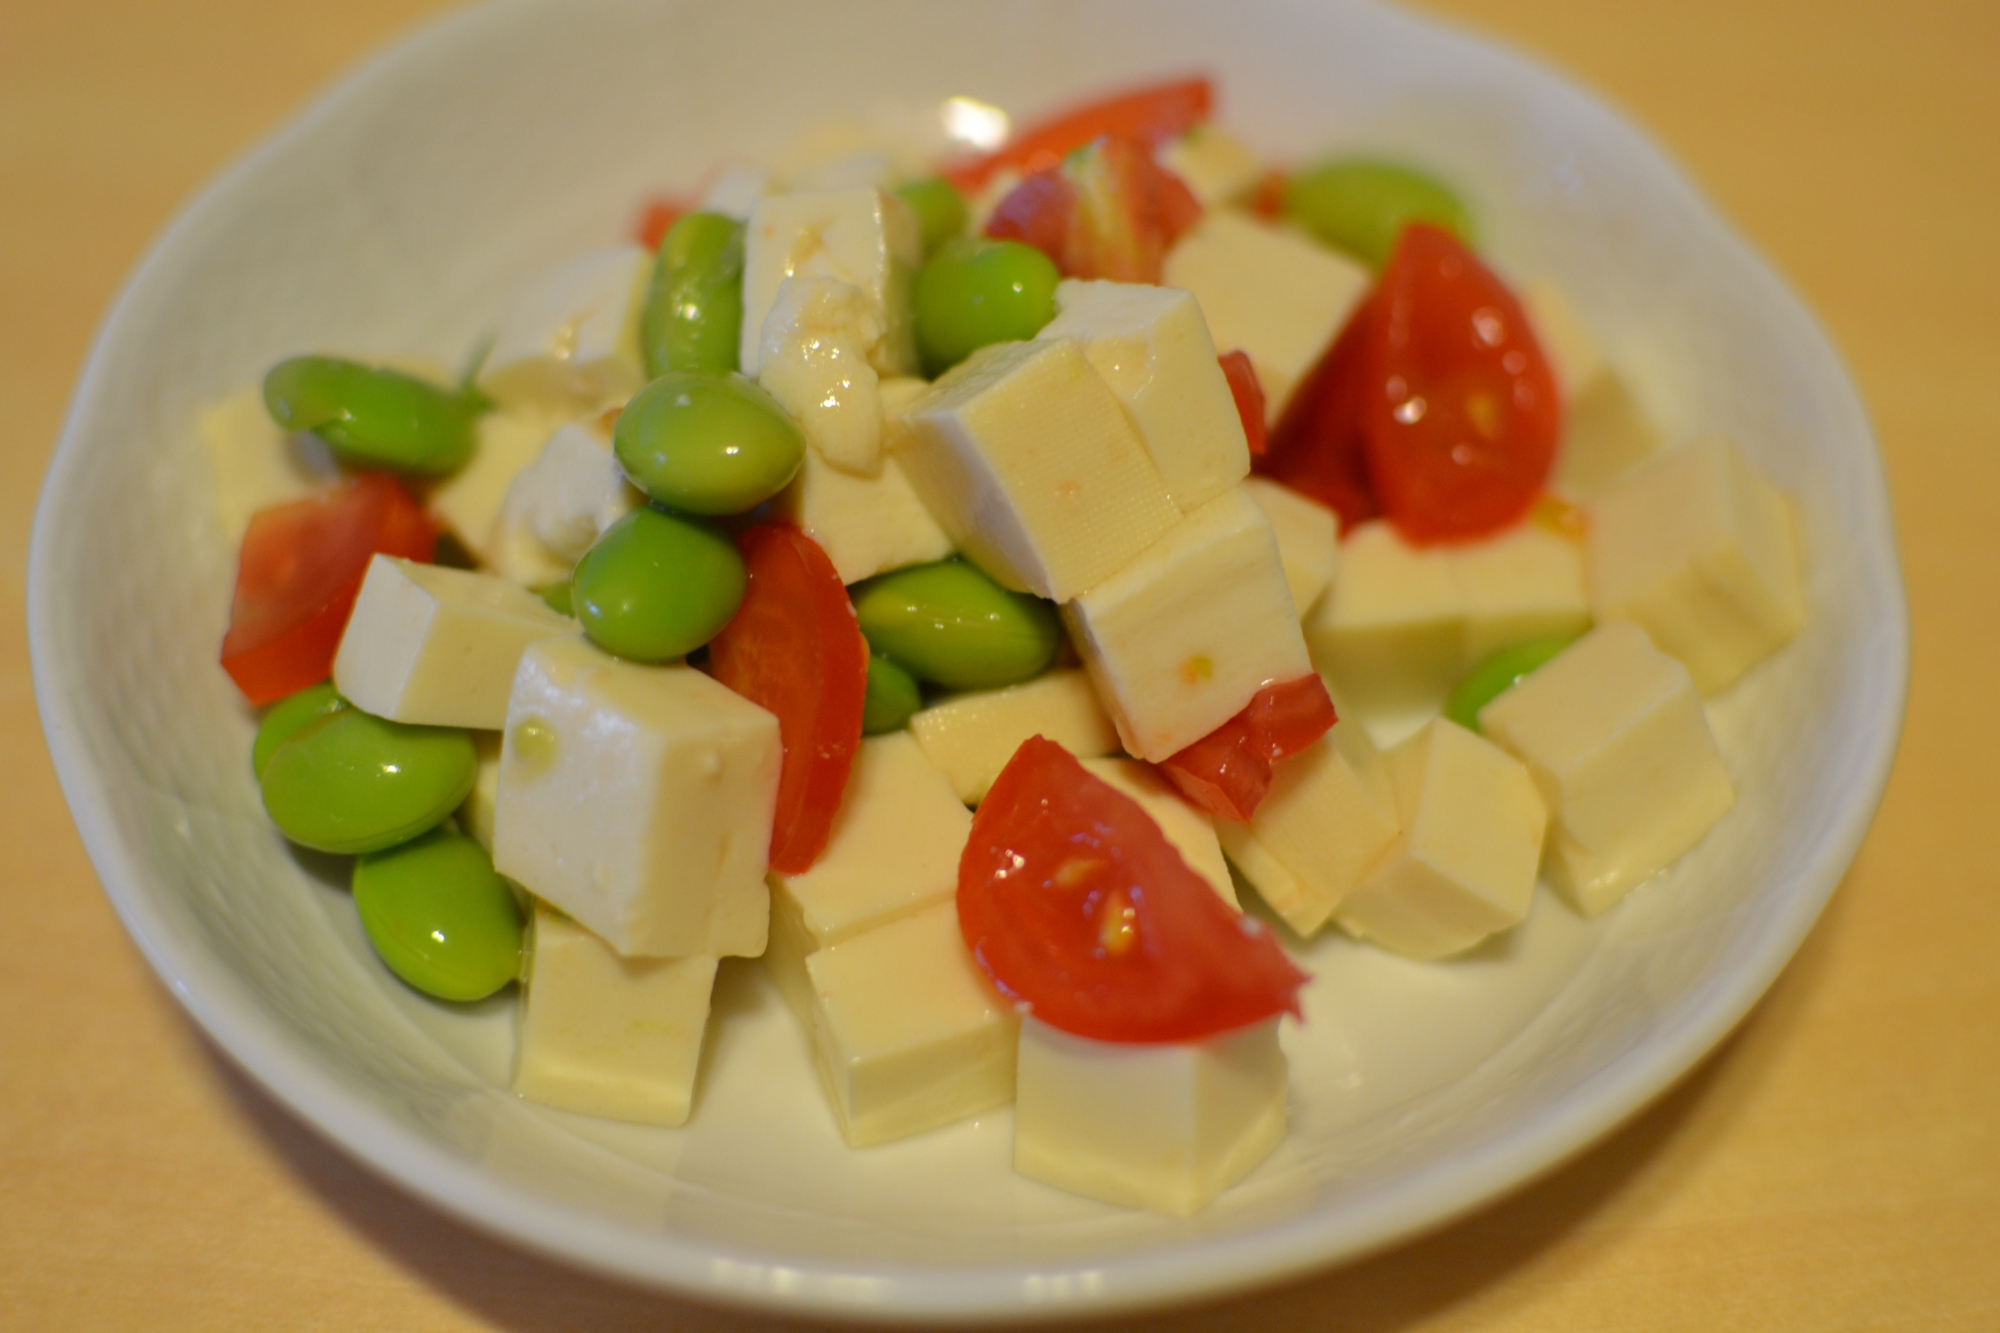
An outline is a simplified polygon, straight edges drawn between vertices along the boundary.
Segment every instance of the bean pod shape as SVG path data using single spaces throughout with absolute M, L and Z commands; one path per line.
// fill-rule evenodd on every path
M 350 882 L 362 925 L 378 955 L 407 984 L 428 995 L 449 1001 L 472 1002 L 496 993 L 519 975 L 523 941 L 523 916 L 511 889 L 494 870 L 489 856 L 475 840 L 461 834 L 435 830 L 410 842 L 358 858 Z
M 1535 670 L 1544 665 L 1574 641 L 1574 636 L 1550 636 L 1521 641 L 1498 650 L 1479 663 L 1454 689 L 1443 710 L 1445 717 L 1470 730 L 1479 731 L 1478 715 L 1483 708 Z
M 628 402 L 614 427 L 614 451 L 627 476 L 656 502 L 684 513 L 709 516 L 738 515 L 772 497 L 789 482 L 803 461 L 806 443 L 798 425 L 768 393 L 741 375 L 677 370 L 656 379 Z
M 631 661 L 655 663 L 682 657 L 707 643 L 728 623 L 742 600 L 747 580 L 743 560 L 727 535 L 707 522 L 649 507 L 633 510 L 608 528 L 578 562 L 570 584 L 571 609 L 594 644 Z
M 1469 214 L 1457 195 L 1433 178 L 1399 164 L 1365 159 L 1341 159 L 1321 163 L 1294 176 L 1285 190 L 1283 212 L 1326 244 L 1352 254 L 1377 271 L 1383 269 L 1403 227 L 1412 222 L 1428 222 L 1450 231 L 1469 245 L 1474 235 Z
M 1019 683 L 1040 674 L 1053 662 L 1060 640 L 1060 626 L 1053 606 L 1037 598 L 1004 589 L 971 564 L 954 559 L 885 574 L 859 587 L 854 598 L 857 617 L 871 648 L 922 680 L 951 689 L 988 689 Z
M 738 370 L 739 337 L 742 319 L 743 223 L 723 215 L 696 211 L 681 217 L 671 228 L 662 242 L 642 314 L 641 342 L 649 378 L 685 370 L 723 373 Z
M 918 683 L 910 673 L 882 654 L 871 652 L 867 674 L 867 684 L 863 707 L 862 730 L 864 735 L 877 735 L 902 729 L 923 704 Z
M 477 757 L 471 737 L 462 729 L 409 725 L 384 719 L 347 707 L 309 723 L 272 751 L 261 776 L 264 807 L 282 833 L 295 843 L 322 851 L 347 854 L 365 853 L 407 842 L 439 824 L 465 800 L 476 777 Z
M 260 724 L 252 750 L 253 772 L 260 780 L 272 755 L 278 747 L 308 725 L 322 717 L 350 706 L 337 692 L 331 682 L 323 682 L 293 693 L 270 707 Z
M 328 356 L 299 356 L 280 362 L 267 373 L 263 388 L 267 409 L 278 424 L 289 431 L 312 431 L 353 465 L 425 476 L 444 475 L 463 465 L 471 455 L 478 407 L 470 397 L 404 373 Z
M 913 292 L 913 329 L 926 374 L 935 377 L 957 364 L 979 348 L 995 342 L 1030 340 L 1055 316 L 1054 293 L 1061 276 L 1052 260 L 1038 249 L 1020 242 L 967 237 L 948 242 L 920 270 Z

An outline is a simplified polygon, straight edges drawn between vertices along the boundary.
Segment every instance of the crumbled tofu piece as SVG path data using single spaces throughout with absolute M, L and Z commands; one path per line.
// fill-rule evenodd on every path
M 1370 272 L 1353 260 L 1330 251 L 1301 234 L 1231 210 L 1212 210 L 1168 253 L 1163 274 L 1166 285 L 1191 291 L 1199 302 L 1215 347 L 1224 352 L 1240 349 L 1248 353 L 1264 394 L 1269 416 L 1275 421 L 1295 386 L 1326 349 L 1373 282 Z
M 1525 919 L 1533 893 L 1546 825 L 1545 806 L 1528 771 L 1507 752 L 1445 718 L 1436 718 L 1385 756 L 1402 832 L 1336 913 L 1342 929 L 1411 958 L 1434 959 L 1463 951 Z
M 850 585 L 890 570 L 943 559 L 953 552 L 951 542 L 916 493 L 895 457 L 884 457 L 878 476 L 864 477 L 840 470 L 809 451 L 792 483 L 773 501 L 777 514 L 790 520 L 823 548 L 844 583 Z
M 250 386 L 204 410 L 198 425 L 213 478 L 213 505 L 223 537 L 231 550 L 239 545 L 253 515 L 261 509 L 296 500 L 341 481 L 341 473 L 330 446 L 310 434 L 289 434 L 276 424 L 265 405 L 261 386 Z
M 1037 337 L 1077 339 L 1091 363 L 1129 413 L 1176 506 L 1188 513 L 1246 478 L 1251 460 L 1236 404 L 1196 300 L 1186 292 L 1152 285 L 1072 280 L 1061 281 L 1056 290 L 1057 315 Z
M 475 425 L 476 446 L 468 464 L 431 487 L 427 508 L 443 521 L 460 543 L 484 563 L 497 568 L 495 525 L 515 478 L 534 463 L 563 424 L 560 418 L 538 410 L 501 408 L 480 415 Z
M 699 211 L 715 213 L 741 221 L 747 220 L 758 201 L 771 193 L 771 181 L 765 169 L 752 167 L 738 167 L 722 171 L 708 185 L 697 205 Z
M 1585 557 L 1591 610 L 1597 620 L 1625 619 L 1641 625 L 1660 649 L 1681 660 L 1704 695 L 1719 692 L 1789 640 L 1805 622 L 1805 601 L 1792 512 L 1787 499 L 1749 466 L 1726 440 L 1711 438 L 1655 457 L 1611 485 L 1591 507 Z
M 1296 611 L 1302 619 L 1309 614 L 1334 579 L 1338 563 L 1338 518 L 1331 509 L 1269 478 L 1251 475 L 1242 484 L 1247 494 L 1254 500 L 1270 522 L 1278 544 L 1280 558 Z
M 528 588 L 566 581 L 577 562 L 603 532 L 646 499 L 627 480 L 609 444 L 588 427 L 572 423 L 555 430 L 537 457 L 513 479 L 493 524 L 488 544 L 489 558 L 499 573 Z
M 1463 654 L 1465 607 L 1449 554 L 1444 548 L 1412 546 L 1384 519 L 1360 524 L 1342 543 L 1338 576 L 1303 625 L 1314 659 L 1341 697 L 1362 714 L 1377 715 L 1437 708 L 1460 675 Z
M 1614 369 L 1558 287 L 1543 278 L 1527 283 L 1522 299 L 1538 341 L 1550 361 L 1564 404 L 1563 434 L 1552 485 L 1560 491 L 1586 500 L 1594 496 L 1607 483 L 1659 449 L 1659 436 L 1621 376 Z
M 1205 209 L 1215 209 L 1249 195 L 1265 174 L 1262 162 L 1247 144 L 1211 124 L 1202 124 L 1162 144 L 1157 155 L 1162 165 L 1182 180 Z
M 959 930 L 955 901 L 947 900 L 822 948 L 805 960 L 812 997 L 816 1063 L 840 1128 L 850 1146 L 861 1147 L 922 1133 L 1007 1103 L 1013 1097 L 1017 1017 L 1012 1005 L 998 993 L 974 962 Z
M 1321 741 L 1275 765 L 1271 787 L 1247 824 L 1219 821 L 1215 826 L 1228 855 L 1263 900 L 1303 939 L 1320 930 L 1394 842 L 1400 828 L 1394 794 L 1384 762 L 1355 721 L 1338 723 Z
M 976 806 L 1022 743 L 1038 733 L 1061 745 L 1072 754 L 1083 759 L 1117 754 L 1119 737 L 1084 670 L 1059 668 L 1027 683 L 996 690 L 962 693 L 934 704 L 911 717 L 909 729 L 931 764 L 947 776 L 961 802 Z
M 1073 1193 L 1116 1204 L 1146 1208 L 1176 1216 L 1191 1216 L 1254 1169 L 1282 1140 L 1286 1126 L 1288 1067 L 1278 1041 L 1278 1018 L 1191 1043 L 1135 1044 L 1104 1042 L 1067 1034 L 1028 1017 L 1021 1024 L 1016 1080 L 1014 1168 L 1023 1174 Z
M 1533 523 L 1524 523 L 1481 542 L 1446 548 L 1464 611 L 1464 637 L 1461 647 L 1461 670 L 1468 670 L 1502 647 L 1536 637 L 1580 634 L 1590 623 L 1584 584 L 1581 543 Z
M 776 985 L 803 1022 L 810 1024 L 811 1007 L 804 962 L 814 952 L 867 929 L 954 896 L 959 866 L 972 820 L 943 775 L 931 766 L 911 736 L 902 732 L 863 739 L 825 849 L 810 869 L 798 874 L 771 873 L 772 926 L 765 964 Z
M 624 958 L 599 938 L 545 904 L 536 903 L 532 917 L 526 978 L 519 1013 L 513 1092 L 527 1100 L 568 1111 L 629 1122 L 666 1126 L 683 1125 L 689 1117 L 717 963 L 715 957 Z
M 545 275 L 524 293 L 500 325 L 478 378 L 479 389 L 505 407 L 526 406 L 573 416 L 625 402 L 645 381 L 639 342 L 639 323 L 654 257 L 641 246 L 627 244 L 584 257 Z
M 1217 822 L 1209 813 L 1191 803 L 1153 767 L 1131 759 L 1111 757 L 1082 760 L 1085 769 L 1140 805 L 1191 868 L 1206 881 L 1233 910 L 1242 910 L 1217 835 Z
M 547 607 L 537 596 L 499 577 L 376 554 L 371 560 L 333 662 L 333 679 L 340 693 L 359 708 L 392 721 L 497 730 L 505 724 L 511 687 L 521 655 L 536 641 L 574 633 L 576 624 Z
M 544 639 L 524 653 L 510 698 L 494 819 L 494 868 L 575 918 L 626 956 L 756 956 L 765 948 L 770 899 L 765 881 L 781 754 L 776 717 L 698 671 L 682 665 L 649 666 L 618 660 L 579 637 Z
M 881 338 L 880 314 L 860 287 L 837 279 L 801 274 L 783 280 L 763 327 L 759 382 L 798 422 L 808 444 L 825 462 L 860 477 L 875 477 L 881 470 L 883 434 L 879 379 L 867 353 Z
M 478 762 L 473 788 L 457 812 L 456 817 L 463 831 L 491 855 L 493 840 L 493 823 L 497 794 L 503 733 L 498 731 L 474 730 L 472 734 Z
M 1599 627 L 1487 705 L 1479 715 L 1481 731 L 1525 762 L 1551 813 L 1551 840 L 1546 863 L 1549 880 L 1583 915 L 1596 915 L 1693 846 L 1733 803 L 1733 790 L 1691 679 L 1682 664 L 1653 647 L 1642 629 L 1613 620 Z
M 880 375 L 908 374 L 917 366 L 910 316 L 910 287 L 922 259 L 921 234 L 916 220 L 901 200 L 877 187 L 852 188 L 771 195 L 757 201 L 750 214 L 745 234 L 744 305 L 740 353 L 742 372 L 755 378 L 761 373 L 764 326 L 784 281 L 794 275 L 835 279 L 860 289 L 874 318 L 877 336 L 866 350 L 869 362 Z
M 961 552 L 991 577 L 1010 588 L 1065 602 L 1126 566 L 1181 518 L 1127 413 L 1073 340 L 1000 343 L 979 349 L 907 408 L 895 449 L 912 486 Z

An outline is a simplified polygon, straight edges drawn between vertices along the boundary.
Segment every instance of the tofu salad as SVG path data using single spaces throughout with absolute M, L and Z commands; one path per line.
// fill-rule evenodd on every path
M 204 417 L 221 521 L 241 555 L 222 665 L 261 718 L 251 759 L 267 812 L 293 843 L 351 857 L 353 899 L 369 941 L 401 982 L 445 1002 L 520 990 L 514 1092 L 557 1109 L 670 1127 L 689 1119 L 719 959 L 757 958 L 805 1034 L 832 1119 L 856 1149 L 1012 1106 L 1015 1169 L 1059 1189 L 1186 1216 L 1252 1171 L 1286 1134 L 1288 1071 L 1278 1032 L 1310 979 L 1287 947 L 1330 928 L 1410 958 L 1445 961 L 1522 922 L 1540 880 L 1579 915 L 1603 913 L 1702 839 L 1735 798 L 1704 707 L 1799 631 L 1805 606 L 1791 504 L 1719 436 L 1668 447 L 1554 285 L 1505 280 L 1477 254 L 1476 211 L 1418 165 L 1351 155 L 1279 170 L 1213 122 L 1211 84 L 1191 78 L 1095 101 L 916 172 L 880 155 L 715 175 L 699 193 L 647 202 L 632 239 L 529 278 L 467 376 L 315 353 L 291 357 Z

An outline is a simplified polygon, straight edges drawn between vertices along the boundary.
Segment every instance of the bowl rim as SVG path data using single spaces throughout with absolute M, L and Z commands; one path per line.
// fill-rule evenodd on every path
M 55 533 L 81 465 L 82 439 L 103 389 L 110 349 L 126 316 L 228 193 L 404 66 L 430 58 L 496 14 L 531 8 L 537 0 L 498 0 L 418 24 L 336 77 L 291 117 L 211 178 L 152 240 L 93 337 L 36 504 L 28 563 L 27 612 L 32 681 L 48 749 L 90 862 L 124 926 L 167 989 L 236 1067 L 312 1129 L 378 1175 L 474 1229 L 590 1272 L 704 1302 L 776 1313 L 880 1321 L 965 1321 L 1106 1315 L 1240 1292 L 1381 1251 L 1493 1202 L 1583 1151 L 1677 1082 L 1737 1025 L 1790 960 L 1843 877 L 1879 805 L 1899 741 L 1910 681 L 1909 613 L 1879 443 L 1846 363 L 1787 281 L 1704 194 L 1678 161 L 1607 99 L 1501 38 L 1424 13 L 1396 10 L 1407 23 L 1484 46 L 1526 79 L 1579 97 L 1658 158 L 1669 178 L 1754 264 L 1794 337 L 1810 341 L 1840 370 L 1841 410 L 1852 412 L 1867 435 L 1874 472 L 1864 508 L 1867 541 L 1885 554 L 1888 633 L 1872 634 L 1875 731 L 1848 807 L 1795 878 L 1797 889 L 1740 969 L 1711 981 L 1635 1045 L 1580 1082 L 1553 1108 L 1410 1177 L 1394 1196 L 1364 1214 L 1312 1209 L 1279 1222 L 1073 1265 L 784 1262 L 738 1247 L 672 1234 L 639 1235 L 569 1205 L 532 1196 L 437 1148 L 294 1049 L 286 1033 L 230 976 L 209 971 L 159 903 L 152 872 L 113 825 L 104 782 L 76 743 L 77 699 L 67 690 L 56 625 L 62 604 L 53 580 Z

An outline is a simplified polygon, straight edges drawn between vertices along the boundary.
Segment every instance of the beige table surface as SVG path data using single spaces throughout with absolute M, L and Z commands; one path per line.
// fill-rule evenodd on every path
M 1547 1330 L 2000 1329 L 2000 781 L 2000 628 L 2000 2 L 1931 0 L 1432 0 L 1431 5 L 1538 52 L 1621 103 L 1654 132 L 1802 291 L 1850 362 L 1878 424 L 1894 491 L 1915 623 L 1915 677 L 1902 749 L 1881 813 L 1846 883 L 1790 968 L 1734 1038 L 1658 1105 L 1552 1176 L 1454 1227 L 1376 1259 L 1232 1303 L 1118 1325 L 1166 1329 Z M 748 1329 L 767 1325 L 602 1284 L 514 1252 L 435 1215 L 318 1140 L 230 1067 L 191 1025 L 128 943 L 97 885 L 56 788 L 32 704 L 21 604 L 31 506 L 92 331 L 148 239 L 197 186 L 350 64 L 437 7 L 422 0 L 304 5 L 237 0 L 3 3 L 0 13 L 0 744 L 7 770 L 0 833 L 0 1329 Z

